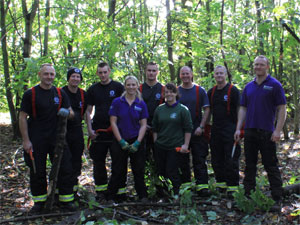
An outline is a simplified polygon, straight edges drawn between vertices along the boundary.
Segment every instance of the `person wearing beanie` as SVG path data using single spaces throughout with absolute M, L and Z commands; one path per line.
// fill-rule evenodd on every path
M 84 148 L 84 142 L 82 126 L 82 119 L 83 121 L 85 111 L 87 107 L 86 100 L 87 102 L 87 95 L 85 91 L 78 87 L 83 79 L 81 70 L 77 68 L 70 68 L 67 72 L 67 78 L 68 84 L 62 88 L 68 96 L 70 101 L 71 106 L 74 112 L 74 118 L 68 120 L 67 127 L 66 140 L 72 156 L 72 171 L 73 169 L 72 178 L 73 190 L 76 198 L 78 189 L 78 178 L 81 174 L 82 162 L 81 160 Z

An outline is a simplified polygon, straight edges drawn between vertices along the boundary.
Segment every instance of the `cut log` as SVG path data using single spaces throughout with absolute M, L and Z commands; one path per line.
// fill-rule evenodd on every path
M 56 143 L 53 156 L 52 165 L 49 177 L 48 197 L 45 205 L 45 209 L 51 211 L 53 207 L 53 205 L 55 198 L 55 193 L 57 182 L 58 175 L 60 167 L 61 161 L 63 155 L 64 147 L 66 144 L 65 138 L 66 134 L 66 131 L 67 119 L 68 118 L 59 116 L 58 124 L 57 129 Z

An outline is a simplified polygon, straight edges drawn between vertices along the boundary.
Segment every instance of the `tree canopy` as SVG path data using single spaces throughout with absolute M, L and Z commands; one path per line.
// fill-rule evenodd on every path
M 40 64 L 46 62 L 54 64 L 57 72 L 56 85 L 61 87 L 66 81 L 66 72 L 69 67 L 75 66 L 83 70 L 84 79 L 83 88 L 88 87 L 99 78 L 95 77 L 96 66 L 99 61 L 106 61 L 111 65 L 113 78 L 122 81 L 125 76 L 129 74 L 137 76 L 140 81 L 144 81 L 144 68 L 148 61 L 156 61 L 160 66 L 160 73 L 159 80 L 163 83 L 170 81 L 178 83 L 178 71 L 181 66 L 188 65 L 194 69 L 194 81 L 207 89 L 213 86 L 212 72 L 215 65 L 226 65 L 232 80 L 241 90 L 247 82 L 252 79 L 252 67 L 253 60 L 257 55 L 264 54 L 270 59 L 272 75 L 281 81 L 284 85 L 288 99 L 291 118 L 298 121 L 299 97 L 299 40 L 300 5 L 298 1 L 292 0 L 285 1 L 281 0 L 233 0 L 229 1 L 219 0 L 162 0 L 158 1 L 142 0 L 124 0 L 120 1 L 110 0 L 103 1 L 63 0 L 1 0 L 1 53 L 0 78 L 6 88 L 0 91 L 1 109 L 7 109 L 11 112 L 12 122 L 15 126 L 21 96 L 26 88 L 35 85 L 38 81 L 37 72 Z M 298 130 L 298 122 L 295 122 L 295 132 Z

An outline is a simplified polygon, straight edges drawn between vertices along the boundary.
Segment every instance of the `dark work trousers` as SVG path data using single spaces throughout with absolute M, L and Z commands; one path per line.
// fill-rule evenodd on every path
M 53 158 L 53 154 L 55 146 L 55 142 L 51 141 L 43 140 L 31 140 L 33 147 L 33 155 L 35 162 L 36 169 L 36 173 L 34 173 L 31 160 L 29 155 L 24 150 L 24 157 L 26 165 L 30 167 L 30 184 L 32 196 L 39 196 L 47 194 L 47 183 L 46 168 L 47 154 L 49 154 L 51 162 Z M 73 194 L 72 173 L 71 154 L 66 144 L 63 152 L 63 156 L 61 162 L 58 177 L 57 187 L 60 195 L 68 195 Z
M 197 185 L 200 184 L 208 184 L 208 174 L 207 167 L 206 158 L 208 155 L 208 144 L 203 135 L 201 136 L 192 136 L 190 143 L 190 151 L 191 149 L 193 167 L 195 180 Z M 182 182 L 189 182 L 191 179 L 191 173 L 189 163 L 189 157 L 187 156 L 181 156 L 182 160 L 180 163 L 181 177 Z
M 84 148 L 84 141 L 82 127 L 80 126 L 75 126 L 73 127 L 68 127 L 66 135 L 66 138 L 69 149 L 71 153 L 72 158 L 71 159 L 73 171 L 72 176 L 73 185 L 78 185 L 78 177 L 79 177 L 81 173 L 82 163 L 82 156 Z
M 271 193 L 274 200 L 279 200 L 282 196 L 282 191 L 283 193 L 281 175 L 278 166 L 278 160 L 276 154 L 276 143 L 271 140 L 272 132 L 259 129 L 245 129 L 245 140 L 244 144 L 245 148 L 245 157 L 246 161 L 245 176 L 243 183 L 244 184 L 245 192 L 249 194 L 251 190 L 254 190 L 256 185 L 256 176 L 257 168 L 258 152 L 260 151 L 262 159 L 262 163 L 267 173 L 270 184 L 271 189 Z
M 154 148 L 153 135 L 152 130 L 147 130 L 146 135 L 145 133 L 143 148 L 145 148 L 146 152 L 146 160 L 150 162 L 153 161 L 154 155 Z
M 97 186 L 106 185 L 108 181 L 107 171 L 106 166 L 106 159 L 108 151 L 109 149 L 111 152 L 111 148 L 112 142 L 110 141 L 102 142 L 96 139 L 97 140 L 92 141 L 92 143 L 89 150 L 90 156 L 93 161 L 93 174 L 96 187 Z
M 232 158 L 232 152 L 234 141 L 234 134 L 235 130 L 234 125 L 230 127 L 221 129 L 212 128 L 210 145 L 211 153 L 211 161 L 217 183 L 221 183 L 226 182 L 227 186 L 239 186 L 239 159 L 241 152 L 241 148 L 239 144 L 236 145 L 234 156 Z
M 135 189 L 139 198 L 147 197 L 147 190 L 144 179 L 145 171 L 145 164 L 146 154 L 145 150 L 141 146 L 136 153 L 131 153 L 127 150 L 123 150 L 117 140 L 113 138 L 113 141 L 110 153 L 111 153 L 112 163 L 112 174 L 109 181 L 107 193 L 107 199 L 115 199 L 119 188 L 124 188 L 124 182 L 126 187 L 127 173 L 128 157 L 130 158 L 130 162 L 132 171 L 134 178 L 134 183 Z M 136 139 L 136 138 L 129 140 L 125 140 L 131 145 Z
M 169 179 L 172 183 L 173 187 L 173 191 L 176 196 L 179 192 L 179 190 L 181 183 L 181 179 L 180 179 L 178 159 L 180 159 L 179 153 L 181 156 L 182 154 L 175 151 L 175 149 L 167 150 L 159 148 L 159 146 L 155 146 L 155 154 L 154 156 L 157 169 L 159 175 L 164 177 L 165 179 Z

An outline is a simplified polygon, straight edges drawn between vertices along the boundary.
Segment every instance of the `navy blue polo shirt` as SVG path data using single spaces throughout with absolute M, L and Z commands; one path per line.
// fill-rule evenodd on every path
M 116 116 L 117 118 L 117 125 L 119 129 L 122 138 L 126 140 L 138 137 L 139 132 L 140 128 L 140 120 L 144 119 L 149 117 L 147 107 L 144 101 L 140 100 L 137 97 L 130 107 L 124 96 L 114 99 L 113 101 L 109 111 L 109 115 L 112 116 Z
M 253 82 L 248 83 L 243 91 L 240 105 L 247 108 L 245 129 L 252 128 L 261 129 L 269 131 L 274 131 L 275 114 L 276 112 L 277 106 L 286 104 L 286 100 L 285 96 L 284 91 L 280 82 L 274 78 L 268 75 L 266 79 L 262 84 L 258 85 L 256 82 L 256 77 Z

